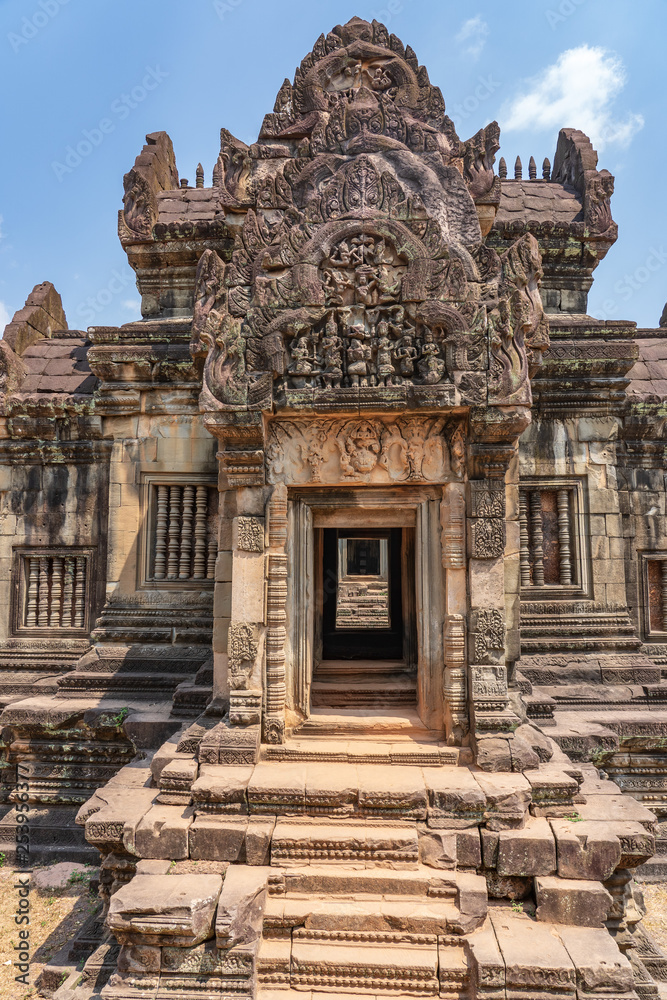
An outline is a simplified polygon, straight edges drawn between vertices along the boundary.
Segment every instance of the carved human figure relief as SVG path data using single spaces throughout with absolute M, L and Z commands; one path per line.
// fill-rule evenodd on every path
M 452 424 L 443 417 L 399 417 L 392 420 L 364 419 L 352 420 L 274 421 L 269 427 L 267 448 L 268 476 L 270 483 L 306 484 L 326 484 L 359 482 L 374 483 L 443 482 L 461 477 L 462 469 L 456 448 L 452 456 L 452 442 L 456 445 L 462 433 L 458 424 Z

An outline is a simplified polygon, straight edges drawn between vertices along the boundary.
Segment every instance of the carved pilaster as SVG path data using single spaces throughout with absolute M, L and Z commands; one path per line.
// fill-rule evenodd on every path
M 445 659 L 445 710 L 448 723 L 448 733 L 455 738 L 465 735 L 468 729 L 467 692 L 465 644 L 465 619 L 463 615 L 448 615 L 445 622 L 444 637 Z
M 503 480 L 487 480 L 469 482 L 470 496 L 470 510 L 471 554 L 474 559 L 496 559 L 503 555 L 505 544 L 505 488 Z
M 287 558 L 285 551 L 287 532 L 287 488 L 280 483 L 274 490 L 267 509 L 269 537 L 267 603 L 266 686 L 266 709 L 263 728 L 263 738 L 266 743 L 277 744 L 284 742 L 286 689 L 285 682 L 286 602 L 287 598 Z
M 443 566 L 449 570 L 460 570 L 465 568 L 465 505 L 464 498 L 458 490 L 445 490 L 441 508 L 442 543 L 443 549 Z

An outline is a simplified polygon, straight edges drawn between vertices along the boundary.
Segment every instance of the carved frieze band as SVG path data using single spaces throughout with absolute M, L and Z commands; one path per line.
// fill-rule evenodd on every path
M 312 484 L 330 484 L 360 482 L 383 484 L 407 482 L 440 482 L 462 479 L 465 470 L 466 444 L 462 426 L 443 417 L 400 417 L 394 420 L 367 418 L 340 420 L 317 419 L 307 422 L 274 422 L 269 431 L 267 449 L 268 478 L 271 483 Z

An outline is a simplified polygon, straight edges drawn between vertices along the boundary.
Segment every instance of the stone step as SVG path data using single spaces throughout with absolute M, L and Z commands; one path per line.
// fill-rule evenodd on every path
M 281 745 L 262 745 L 260 759 L 266 761 L 340 763 L 367 763 L 383 765 L 456 766 L 464 757 L 469 764 L 472 760 L 471 752 L 454 747 L 449 747 L 442 743 L 429 742 L 408 736 L 392 736 L 388 741 L 353 739 L 344 740 L 307 736 L 302 739 L 292 739 Z
M 413 674 L 397 674 L 389 677 L 378 676 L 362 679 L 355 676 L 320 679 L 313 681 L 311 689 L 311 706 L 346 707 L 363 706 L 370 708 L 407 704 L 415 706 L 416 700 L 416 680 Z
M 291 950 L 291 983 L 301 989 L 339 990 L 368 992 L 393 993 L 400 990 L 416 996 L 436 996 L 439 989 L 438 941 L 436 936 L 425 935 L 418 941 L 400 940 L 397 936 L 377 934 L 377 940 L 357 940 L 344 934 L 322 932 L 317 935 L 295 935 Z
M 415 825 L 388 825 L 371 822 L 320 822 L 291 820 L 279 817 L 274 830 L 271 846 L 271 865 L 280 867 L 310 863 L 381 865 L 390 863 L 394 866 L 417 869 L 419 858 L 418 835 Z
M 323 660 L 315 668 L 314 677 L 316 681 L 329 677 L 339 678 L 343 676 L 352 678 L 356 676 L 364 678 L 370 675 L 380 675 L 384 677 L 406 673 L 407 667 L 403 660 L 366 660 Z
M 130 691 L 135 696 L 154 697 L 156 693 L 173 692 L 179 684 L 192 678 L 192 674 L 174 673 L 161 673 L 157 671 L 151 672 L 127 671 L 108 674 L 96 671 L 76 671 L 58 678 L 59 697 L 71 697 L 80 690 L 85 696 L 109 691 L 124 690 Z
M 332 706 L 318 706 L 313 708 L 309 717 L 295 731 L 296 736 L 313 735 L 322 736 L 327 735 L 368 738 L 372 734 L 381 738 L 396 735 L 407 735 L 437 742 L 442 739 L 442 733 L 426 729 L 415 709 L 403 708 L 370 709 L 362 711 L 352 709 L 336 708 Z

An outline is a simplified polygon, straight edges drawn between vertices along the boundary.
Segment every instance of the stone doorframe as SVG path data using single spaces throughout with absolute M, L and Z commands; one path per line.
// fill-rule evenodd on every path
M 446 706 L 445 648 L 448 616 L 465 614 L 465 607 L 453 609 L 452 600 L 465 601 L 465 585 L 453 592 L 443 561 L 443 533 L 447 520 L 442 494 L 461 493 L 462 483 L 444 486 L 419 486 L 288 489 L 286 667 L 286 708 L 296 719 L 308 716 L 315 647 L 315 627 L 317 574 L 315 560 L 315 531 L 319 528 L 347 528 L 368 527 L 370 522 L 374 528 L 413 528 L 415 533 L 415 592 L 417 612 L 417 709 L 424 723 L 431 729 L 445 732 Z M 460 543 L 463 547 L 463 499 L 461 495 Z M 461 656 L 461 678 L 465 685 L 465 662 Z M 465 712 L 465 691 L 462 699 Z

